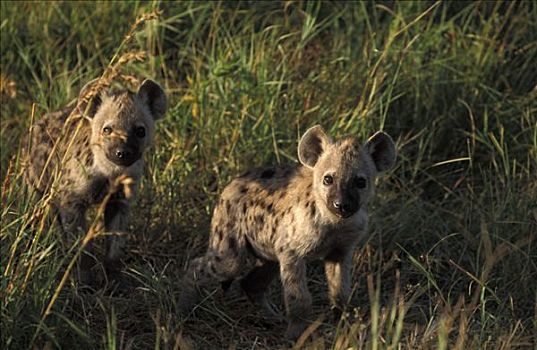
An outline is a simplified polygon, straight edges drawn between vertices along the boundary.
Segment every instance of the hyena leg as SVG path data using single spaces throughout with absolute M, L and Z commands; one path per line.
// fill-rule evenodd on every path
M 312 307 L 311 306 L 312 301 L 311 296 L 307 288 L 306 277 L 306 262 L 301 259 L 291 258 L 286 261 L 280 261 L 280 275 L 283 286 L 285 303 L 289 323 L 286 333 L 286 337 L 293 340 L 297 339 L 307 327 L 311 320 Z
M 270 283 L 279 273 L 279 266 L 277 262 L 269 261 L 259 261 L 257 266 L 252 269 L 241 281 L 241 287 L 252 302 L 264 308 L 269 314 L 276 315 L 278 314 L 267 300 L 266 291 Z
M 70 203 L 64 203 L 59 209 L 59 214 L 61 225 L 67 237 L 68 244 L 73 244 L 79 237 L 84 236 L 87 232 L 85 217 L 85 208 L 81 205 Z M 84 285 L 91 285 L 94 281 L 94 277 L 93 268 L 96 262 L 93 252 L 93 245 L 90 240 L 82 252 L 79 260 L 77 264 L 77 273 L 79 282 Z
M 104 261 L 106 270 L 112 275 L 116 274 L 120 268 L 120 259 L 122 255 L 127 233 L 128 219 L 130 208 L 129 203 L 123 199 L 116 199 L 112 198 L 106 205 L 105 210 L 105 215 L 104 219 L 105 223 L 106 239 L 106 253 Z
M 326 279 L 327 277 L 329 295 L 331 303 L 334 308 L 334 314 L 337 320 L 339 319 L 349 300 L 351 289 L 351 272 L 352 254 L 353 250 L 345 251 L 336 250 L 325 258 L 324 262 Z
M 201 296 L 200 291 L 214 289 L 223 283 L 230 281 L 237 277 L 241 271 L 245 261 L 245 251 L 244 244 L 239 240 L 234 237 L 229 237 L 226 241 L 221 243 L 218 250 L 209 248 L 205 256 L 193 260 L 190 264 L 182 285 L 179 303 L 180 311 L 183 315 L 187 313 L 200 301 Z

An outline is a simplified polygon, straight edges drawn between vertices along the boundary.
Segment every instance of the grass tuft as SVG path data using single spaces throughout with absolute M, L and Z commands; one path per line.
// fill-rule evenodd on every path
M 286 325 L 280 318 L 266 318 L 240 296 L 210 295 L 187 319 L 178 319 L 176 300 L 178 282 L 189 259 L 204 253 L 211 211 L 219 192 L 231 179 L 254 165 L 296 162 L 296 145 L 302 132 L 319 122 L 336 137 L 352 133 L 363 138 L 382 128 L 396 138 L 399 155 L 396 168 L 378 182 L 378 198 L 372 203 L 370 237 L 355 255 L 354 296 L 348 311 L 338 323 L 330 317 L 322 268 L 314 263 L 308 273 L 318 320 L 310 327 L 311 336 L 293 345 L 299 349 L 483 349 L 534 348 L 537 337 L 537 180 L 537 73 L 537 19 L 535 3 L 520 1 L 472 2 L 304 2 L 101 2 L 97 3 L 1 1 L 0 42 L 0 153 L 1 211 L 0 246 L 1 348 L 6 349 L 98 348 L 115 349 L 202 349 L 213 348 L 260 349 L 294 347 L 281 338 Z M 69 273 L 77 256 L 90 239 L 102 240 L 93 230 L 69 247 L 51 213 L 48 196 L 36 198 L 22 181 L 25 137 L 36 120 L 74 100 L 85 83 L 99 77 L 102 84 L 137 85 L 144 77 L 152 77 L 166 88 L 170 108 L 158 127 L 156 144 L 147 157 L 147 170 L 135 208 L 123 272 L 136 287 L 129 295 L 102 290 L 87 294 L 77 286 Z M 281 287 L 272 285 L 270 299 L 282 310 Z

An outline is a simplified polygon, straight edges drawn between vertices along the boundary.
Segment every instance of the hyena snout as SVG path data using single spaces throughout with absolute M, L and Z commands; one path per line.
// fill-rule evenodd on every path
M 354 208 L 354 206 L 349 203 L 339 200 L 337 200 L 332 202 L 333 210 L 333 212 L 337 215 L 342 217 L 345 218 L 349 217 L 357 211 L 358 210 Z
M 347 218 L 351 216 L 356 213 L 359 209 L 360 207 L 359 203 L 353 203 L 348 201 L 344 199 L 337 199 L 332 201 L 330 209 L 334 214 L 338 216 L 343 218 Z
M 107 158 L 112 162 L 117 165 L 122 166 L 129 166 L 131 165 L 141 158 L 141 153 L 140 148 L 137 144 L 130 142 L 115 142 L 108 146 Z
M 360 196 L 358 193 L 354 193 L 341 193 L 329 195 L 328 200 L 327 206 L 330 211 L 335 215 L 342 218 L 347 218 L 353 215 L 359 210 L 361 206 Z

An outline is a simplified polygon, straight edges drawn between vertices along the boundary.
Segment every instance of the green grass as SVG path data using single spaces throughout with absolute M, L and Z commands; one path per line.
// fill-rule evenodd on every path
M 397 140 L 399 155 L 396 168 L 379 181 L 378 196 L 371 207 L 370 239 L 358 249 L 355 261 L 354 307 L 339 324 L 330 319 L 321 266 L 313 263 L 308 276 L 319 321 L 312 326 L 313 337 L 296 346 L 313 349 L 484 349 L 535 348 L 537 323 L 537 7 L 533 2 L 254 2 L 181 2 L 29 3 L 1 1 L 1 238 L 1 349 L 102 348 L 106 349 L 279 348 L 291 345 L 281 339 L 286 325 L 282 320 L 265 318 L 239 295 L 209 297 L 186 319 L 178 318 L 176 300 L 179 282 L 188 259 L 203 254 L 213 204 L 221 190 L 234 176 L 254 165 L 295 162 L 298 137 L 310 126 L 319 122 L 335 136 L 355 134 L 364 138 L 382 128 Z M 70 277 L 62 287 L 61 279 L 80 246 L 66 247 L 45 201 L 30 196 L 22 180 L 21 145 L 33 121 L 75 99 L 82 84 L 103 74 L 113 64 L 124 77 L 153 77 L 165 87 L 169 97 L 169 112 L 159 124 L 155 147 L 147 154 L 148 168 L 134 211 L 124 271 L 138 288 L 130 294 L 82 293 Z M 271 286 L 271 299 L 282 309 L 280 286 Z M 144 53 L 144 60 L 129 59 L 128 53 Z M 136 19 L 148 13 L 158 14 L 156 19 Z

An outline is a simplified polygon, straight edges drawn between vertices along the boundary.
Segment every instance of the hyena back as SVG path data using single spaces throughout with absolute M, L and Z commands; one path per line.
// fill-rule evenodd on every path
M 152 80 L 145 80 L 136 93 L 125 90 L 121 91 L 97 91 L 99 82 L 95 81 L 90 82 L 81 90 L 76 106 L 66 108 L 46 115 L 33 126 L 28 144 L 28 155 L 26 177 L 30 185 L 40 194 L 51 193 L 53 204 L 58 213 L 63 228 L 69 235 L 86 232 L 85 212 L 91 206 L 101 203 L 107 194 L 115 188 L 113 185 L 120 179 L 129 178 L 133 180 L 130 190 L 135 192 L 137 184 L 143 173 L 143 152 L 152 143 L 156 120 L 162 117 L 166 109 L 166 97 L 161 87 Z M 106 203 L 104 217 L 104 228 L 107 234 L 107 250 L 105 261 L 112 269 L 117 263 L 120 256 L 122 242 L 128 225 L 127 218 L 132 197 L 118 187 Z M 91 283 L 93 260 L 91 256 L 91 243 L 80 261 L 80 277 L 83 283 Z
M 353 255 L 356 245 L 365 234 L 367 223 L 366 204 L 374 193 L 376 175 L 393 167 L 396 155 L 395 146 L 390 136 L 379 131 L 363 145 L 356 138 L 350 137 L 334 142 L 324 132 L 320 126 L 315 126 L 307 131 L 300 140 L 298 153 L 301 165 L 253 170 L 232 181 L 223 191 L 213 213 L 208 250 L 205 256 L 194 260 L 190 265 L 181 299 L 183 312 L 189 310 L 197 301 L 199 287 L 206 287 L 218 280 L 224 286 L 237 277 L 242 277 L 241 286 L 251 300 L 265 307 L 269 306 L 264 293 L 272 279 L 279 275 L 283 285 L 285 305 L 289 323 L 286 334 L 288 338 L 295 339 L 302 333 L 311 318 L 311 297 L 306 284 L 306 261 L 313 259 L 323 259 L 331 303 L 341 310 L 348 301 L 351 288 L 350 273 Z

